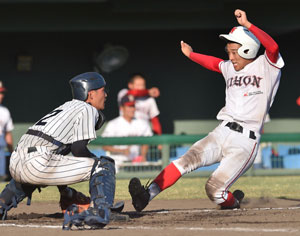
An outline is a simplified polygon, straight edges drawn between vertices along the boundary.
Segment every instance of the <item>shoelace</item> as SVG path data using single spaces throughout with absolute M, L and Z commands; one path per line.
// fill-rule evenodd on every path
M 143 186 L 145 190 L 148 190 L 153 181 L 152 182 L 150 178 L 145 185 L 146 186 Z

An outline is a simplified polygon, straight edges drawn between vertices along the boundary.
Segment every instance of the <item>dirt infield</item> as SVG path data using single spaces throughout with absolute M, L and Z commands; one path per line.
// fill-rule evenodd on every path
M 136 213 L 133 209 L 130 202 L 126 200 L 123 214 L 127 214 L 130 218 L 130 222 L 112 222 L 102 230 L 81 230 L 63 231 L 61 228 L 63 217 L 57 203 L 33 203 L 30 207 L 22 203 L 16 209 L 12 209 L 9 213 L 8 220 L 0 222 L 1 235 L 21 235 L 27 236 L 44 235 L 42 236 L 53 235 L 91 235 L 100 234 L 105 236 L 116 235 L 128 236 L 147 235 L 155 236 L 164 235 L 180 236 L 185 235 L 226 235 L 234 236 L 247 235 L 300 235 L 300 200 L 294 199 L 246 199 L 240 210 L 230 210 L 222 211 L 217 209 L 208 199 L 186 200 L 153 200 L 143 213 Z

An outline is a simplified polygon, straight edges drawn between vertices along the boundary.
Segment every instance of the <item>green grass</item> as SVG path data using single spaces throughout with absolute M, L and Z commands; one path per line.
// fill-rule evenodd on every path
M 281 197 L 294 198 L 300 198 L 300 176 L 264 176 L 260 177 L 242 177 L 232 186 L 230 190 L 240 189 L 243 190 L 248 198 L 255 198 L 266 197 L 277 198 Z M 202 178 L 182 178 L 173 186 L 166 190 L 156 197 L 156 199 L 192 199 L 201 198 L 199 199 L 207 198 L 205 191 L 205 185 L 207 178 Z M 49 202 L 53 201 L 58 202 L 59 198 L 59 194 L 56 187 L 50 186 L 52 187 L 43 188 L 40 194 L 37 190 L 33 195 L 33 201 L 37 202 L 42 201 Z M 131 198 L 128 192 L 128 184 L 129 180 L 119 179 L 121 180 L 117 180 L 116 189 L 116 199 L 121 200 L 126 200 Z M 84 182 L 71 186 L 88 195 L 88 182 Z M 6 183 L 0 183 L 0 189 L 2 190 Z M 148 181 L 142 178 L 142 183 L 144 184 Z

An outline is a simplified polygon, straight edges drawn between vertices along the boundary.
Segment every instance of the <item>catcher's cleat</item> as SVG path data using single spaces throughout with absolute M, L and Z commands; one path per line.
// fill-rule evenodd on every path
M 69 230 L 71 229 L 73 225 L 79 228 L 82 228 L 89 227 L 92 229 L 101 229 L 105 227 L 110 221 L 120 222 L 124 222 L 129 221 L 129 217 L 128 215 L 124 215 L 117 213 L 111 213 L 109 209 L 110 208 L 98 208 L 90 207 L 86 210 L 82 212 L 79 213 L 79 210 L 77 205 L 73 204 L 73 205 L 69 206 L 64 214 L 64 218 L 63 227 L 64 230 Z M 109 211 L 107 212 L 104 211 Z
M 124 207 L 124 203 L 125 205 L 124 201 L 120 201 L 116 203 L 110 208 L 111 210 L 111 212 L 118 213 L 122 212 L 122 211 Z
M 235 202 L 233 206 L 221 206 L 221 210 L 232 209 L 239 209 L 240 207 L 240 205 L 244 197 L 244 193 L 240 190 L 236 190 L 231 194 L 234 196 L 235 200 Z
M 140 212 L 148 205 L 150 197 L 149 190 L 148 186 L 142 186 L 140 180 L 137 178 L 133 178 L 130 180 L 129 187 L 129 192 L 132 198 L 132 203 L 134 207 L 137 212 Z
M 111 212 L 110 219 L 110 221 L 119 222 L 126 222 L 130 220 L 130 219 L 128 215 L 120 214 L 115 212 Z
M 62 210 L 63 213 L 65 213 L 67 208 L 73 204 L 76 204 L 78 208 L 78 211 L 79 213 L 84 211 L 88 209 L 90 205 L 90 197 L 85 196 L 83 193 L 79 192 L 72 188 L 68 187 L 66 191 L 65 190 L 61 192 L 60 199 L 60 206 Z
M 71 229 L 73 225 L 79 228 L 84 228 L 82 227 L 88 226 L 94 229 L 100 229 L 104 227 L 105 227 L 109 220 L 105 218 L 105 213 L 103 209 L 99 209 L 91 207 L 84 211 L 80 213 L 79 213 L 77 205 L 73 204 L 67 208 L 64 214 L 63 230 L 69 230 Z

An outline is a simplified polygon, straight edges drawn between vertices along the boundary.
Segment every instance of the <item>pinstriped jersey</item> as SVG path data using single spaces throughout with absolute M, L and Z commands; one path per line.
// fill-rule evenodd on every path
M 77 141 L 84 140 L 92 140 L 96 138 L 95 125 L 99 117 L 97 109 L 85 102 L 78 100 L 74 99 L 65 103 L 46 115 L 38 121 L 32 126 L 28 129 L 36 130 L 40 131 L 52 137 L 56 140 L 64 144 L 71 144 Z M 48 150 L 52 150 L 57 148 L 57 146 L 41 138 L 31 135 L 26 134 L 22 136 L 17 148 L 22 147 L 20 148 L 35 146 L 42 146 L 47 147 Z

